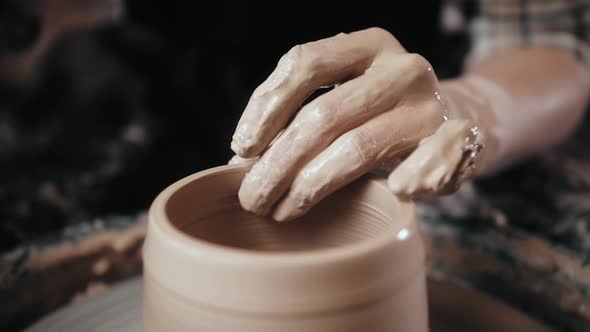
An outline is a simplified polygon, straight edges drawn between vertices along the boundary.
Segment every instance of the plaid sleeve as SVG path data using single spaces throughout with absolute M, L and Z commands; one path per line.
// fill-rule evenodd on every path
M 479 15 L 471 24 L 472 48 L 467 60 L 467 65 L 475 63 L 498 49 L 520 46 L 543 46 L 556 47 L 573 53 L 590 68 L 590 0 L 481 0 L 480 5 Z

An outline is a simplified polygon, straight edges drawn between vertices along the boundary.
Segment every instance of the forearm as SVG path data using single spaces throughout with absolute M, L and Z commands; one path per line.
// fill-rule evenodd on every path
M 580 120 L 586 108 L 590 94 L 590 72 L 571 55 L 560 50 L 544 48 L 524 48 L 507 50 L 499 54 L 492 56 L 476 65 L 459 78 L 441 83 L 442 94 L 448 99 L 450 115 L 466 116 L 474 119 L 481 132 L 481 139 L 485 147 L 477 167 L 478 174 L 492 172 L 508 164 L 560 142 L 573 132 Z

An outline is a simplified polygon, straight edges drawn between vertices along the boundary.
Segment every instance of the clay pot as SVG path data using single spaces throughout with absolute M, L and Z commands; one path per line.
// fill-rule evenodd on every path
M 301 219 L 283 224 L 246 213 L 238 206 L 237 191 L 246 170 L 238 166 L 222 166 L 194 174 L 171 185 L 157 197 L 150 209 L 148 233 L 144 247 L 144 331 L 251 331 L 262 332 L 401 331 L 424 332 L 428 330 L 425 279 L 424 248 L 416 223 L 414 205 L 396 199 L 382 181 L 365 177 L 326 199 Z

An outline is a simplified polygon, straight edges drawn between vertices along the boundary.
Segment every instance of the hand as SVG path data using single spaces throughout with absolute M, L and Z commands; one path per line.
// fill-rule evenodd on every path
M 402 195 L 447 191 L 454 187 L 467 173 L 479 148 L 475 141 L 477 133 L 471 120 L 448 111 L 444 100 L 440 94 L 439 83 L 429 63 L 420 55 L 408 53 L 391 34 L 381 29 L 374 28 L 296 46 L 280 59 L 277 67 L 267 80 L 255 90 L 239 122 L 232 141 L 232 149 L 241 158 L 259 158 L 243 180 L 239 193 L 240 202 L 245 209 L 257 214 L 268 214 L 275 207 L 272 217 L 278 221 L 293 219 L 305 213 L 318 201 L 367 172 L 377 168 L 386 168 L 407 157 L 389 176 L 389 185 L 394 192 Z M 306 99 L 317 89 L 325 86 L 335 86 L 332 90 L 311 101 L 298 111 Z

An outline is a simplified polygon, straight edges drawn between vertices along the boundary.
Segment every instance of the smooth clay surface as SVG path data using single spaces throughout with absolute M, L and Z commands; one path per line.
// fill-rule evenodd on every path
M 147 238 L 144 248 L 144 313 L 145 331 L 184 331 L 188 330 L 217 331 L 322 331 L 407 331 L 422 332 L 428 330 L 423 244 L 418 232 L 413 205 L 396 199 L 389 191 L 384 181 L 365 177 L 326 199 L 299 220 L 286 224 L 279 224 L 270 219 L 249 214 L 240 208 L 237 193 L 246 169 L 239 166 L 222 166 L 190 176 L 172 185 L 159 195 L 151 207 Z
M 429 291 L 429 299 L 431 332 L 537 332 L 548 332 L 552 331 L 536 322 L 520 312 L 502 303 L 471 289 L 465 288 L 448 282 L 431 280 L 428 285 Z M 78 332 L 82 331 L 105 332 L 144 332 L 141 314 L 142 279 L 133 279 L 117 285 L 100 294 L 91 296 L 54 313 L 38 322 L 24 332 Z

